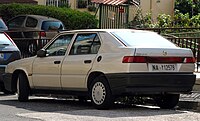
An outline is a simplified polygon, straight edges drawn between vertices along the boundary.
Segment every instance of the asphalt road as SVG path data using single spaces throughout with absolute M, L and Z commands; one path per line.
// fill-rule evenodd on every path
M 168 110 L 160 109 L 155 106 L 139 105 L 129 106 L 119 105 L 115 105 L 113 109 L 109 110 L 97 110 L 92 107 L 91 103 L 85 103 L 73 100 L 55 99 L 51 98 L 35 97 L 31 97 L 31 100 L 28 102 L 18 102 L 16 95 L 10 96 L 0 95 L 0 121 L 106 121 L 162 121 L 200 121 L 200 113 L 190 110 L 184 109 L 180 109 Z

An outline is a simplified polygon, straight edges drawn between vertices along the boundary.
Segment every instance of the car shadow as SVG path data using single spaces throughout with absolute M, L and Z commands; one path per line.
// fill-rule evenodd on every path
M 186 113 L 185 110 L 175 109 L 170 109 L 172 110 L 166 109 L 161 109 L 155 106 L 141 105 L 132 105 L 120 104 L 118 103 L 113 105 L 113 107 L 109 110 L 100 110 L 94 109 L 90 101 L 85 102 L 81 102 L 75 99 L 65 99 L 51 98 L 35 97 L 31 97 L 31 99 L 27 102 L 20 102 L 18 101 L 16 96 L 11 96 L 7 95 L 9 96 L 2 96 L 5 98 L 1 99 L 0 97 L 0 105 L 6 105 L 31 111 L 44 113 L 48 112 L 49 113 L 59 113 L 71 115 L 91 116 L 102 117 L 110 118 L 123 117 L 134 117 L 147 116 L 168 115 L 172 115 Z

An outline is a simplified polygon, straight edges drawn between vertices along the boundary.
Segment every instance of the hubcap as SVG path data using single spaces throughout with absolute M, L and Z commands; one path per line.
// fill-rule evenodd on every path
M 104 102 L 106 94 L 106 90 L 104 84 L 100 82 L 96 82 L 93 87 L 92 90 L 92 98 L 95 104 L 100 105 Z

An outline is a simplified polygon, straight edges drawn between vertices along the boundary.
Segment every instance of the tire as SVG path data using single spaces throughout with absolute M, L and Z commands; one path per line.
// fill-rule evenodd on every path
M 180 95 L 178 94 L 167 94 L 163 95 L 160 95 L 154 98 L 155 101 L 158 106 L 163 109 L 172 109 L 178 104 Z
M 21 73 L 20 73 L 18 77 L 17 83 L 17 87 L 18 101 L 23 102 L 27 102 L 28 101 L 29 93 L 30 95 L 30 90 L 28 80 L 25 74 Z
M 109 109 L 112 105 L 114 101 L 109 85 L 105 76 L 101 75 L 97 77 L 96 77 L 92 83 L 91 83 L 89 91 L 90 91 L 90 95 L 91 101 L 93 105 L 96 109 Z

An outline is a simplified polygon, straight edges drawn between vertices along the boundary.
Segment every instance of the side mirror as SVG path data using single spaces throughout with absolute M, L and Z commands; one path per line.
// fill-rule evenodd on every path
M 38 52 L 37 50 L 37 57 L 46 57 L 46 52 L 47 54 L 46 50 L 42 49 L 41 48 Z

